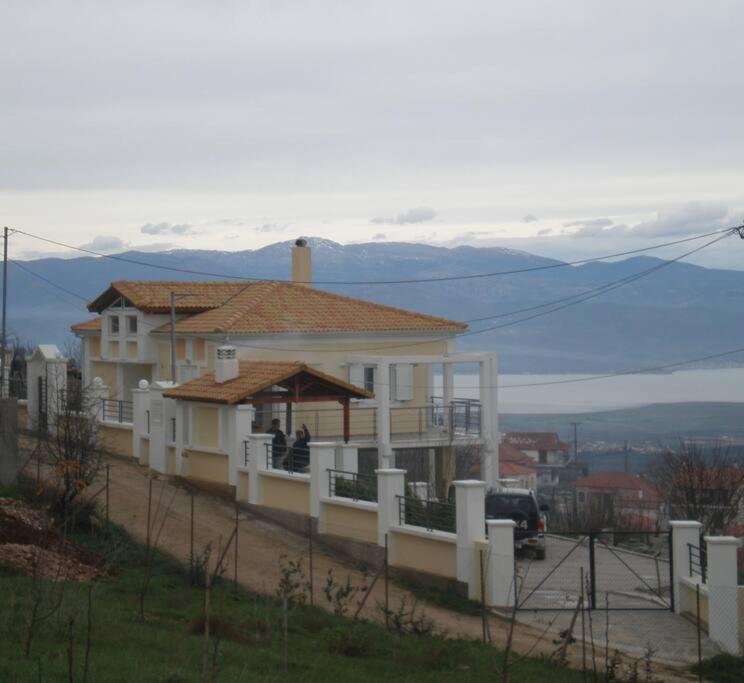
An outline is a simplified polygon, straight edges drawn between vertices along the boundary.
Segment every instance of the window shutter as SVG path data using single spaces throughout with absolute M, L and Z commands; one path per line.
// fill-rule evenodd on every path
M 349 382 L 353 385 L 364 389 L 364 367 L 360 364 L 353 364 L 349 366 Z
M 396 364 L 395 369 L 395 384 L 396 400 L 403 401 L 407 401 L 412 400 L 413 394 L 413 364 Z

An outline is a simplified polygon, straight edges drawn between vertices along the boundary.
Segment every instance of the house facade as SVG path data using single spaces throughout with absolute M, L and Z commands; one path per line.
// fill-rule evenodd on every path
M 536 469 L 538 485 L 544 489 L 558 486 L 561 479 L 561 474 L 570 461 L 570 449 L 569 445 L 561 441 L 557 433 L 551 432 L 509 432 L 504 435 L 503 441 L 528 456 Z
M 250 431 L 265 432 L 276 418 L 285 432 L 305 424 L 315 439 L 341 442 L 349 433 L 357 448 L 381 466 L 394 466 L 396 450 L 428 448 L 430 461 L 447 470 L 452 449 L 460 444 L 477 444 L 483 454 L 484 479 L 495 485 L 498 474 L 497 367 L 494 353 L 456 353 L 456 337 L 468 328 L 462 323 L 333 294 L 312 286 L 311 249 L 300 239 L 292 251 L 292 281 L 189 282 L 185 281 L 115 281 L 88 306 L 98 316 L 71 328 L 82 341 L 84 386 L 100 378 L 108 393 L 109 411 L 130 415 L 132 397 L 144 381 L 165 391 L 215 373 L 219 347 L 233 347 L 238 362 L 296 363 L 367 392 L 367 398 L 352 398 L 345 434 L 343 406 L 334 401 L 253 403 Z M 226 450 L 228 413 L 205 401 L 189 400 L 182 410 L 186 440 L 209 442 L 216 452 Z M 454 394 L 454 371 L 460 362 L 480 366 L 480 400 L 464 405 Z M 173 406 L 170 436 L 178 435 Z M 435 391 L 436 376 L 441 376 L 440 389 Z

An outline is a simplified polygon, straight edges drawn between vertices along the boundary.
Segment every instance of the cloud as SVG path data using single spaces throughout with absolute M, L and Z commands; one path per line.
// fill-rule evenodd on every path
M 545 229 L 539 230 L 537 234 L 538 236 L 542 236 L 550 234 L 552 231 L 552 229 L 551 228 L 547 228 Z
M 291 226 L 291 223 L 282 224 L 276 223 L 265 223 L 255 227 L 255 230 L 262 233 L 283 232 Z
M 428 207 L 414 207 L 403 213 L 399 214 L 395 217 L 378 217 L 372 218 L 370 222 L 376 224 L 394 224 L 401 225 L 425 222 L 432 220 L 436 217 L 436 212 L 432 209 Z
M 124 250 L 129 245 L 117 236 L 109 235 L 98 235 L 90 242 L 80 245 L 80 249 L 84 249 L 103 253 L 107 253 Z
M 154 235 L 172 234 L 175 235 L 185 235 L 193 233 L 193 227 L 189 224 L 173 224 L 165 222 L 162 222 L 157 224 L 149 223 L 142 226 L 140 230 L 143 234 Z
M 612 225 L 613 221 L 607 218 L 595 218 L 597 219 L 579 220 L 572 221 L 563 224 L 563 227 L 575 227 L 593 229 L 601 229 Z
M 371 238 L 374 240 L 383 240 L 387 239 L 387 235 L 384 233 L 377 233 Z
M 650 237 L 683 235 L 708 232 L 725 227 L 729 212 L 728 207 L 720 203 L 702 202 L 690 202 L 674 208 L 658 212 L 655 219 L 639 223 L 629 230 L 629 234 L 635 236 Z
M 522 218 L 522 222 L 524 223 L 528 223 L 537 222 L 538 218 L 535 216 L 531 214 L 527 214 Z

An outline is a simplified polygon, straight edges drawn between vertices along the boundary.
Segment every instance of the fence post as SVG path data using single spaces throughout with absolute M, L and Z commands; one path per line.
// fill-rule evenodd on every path
M 336 445 L 332 442 L 310 442 L 310 507 L 309 512 L 310 516 L 317 519 L 320 515 L 320 502 L 322 486 L 327 481 L 329 469 L 334 469 L 335 463 L 335 455 Z
M 139 382 L 138 388 L 132 390 L 133 413 L 132 444 L 132 453 L 134 458 L 142 465 L 147 465 L 149 458 L 149 449 L 148 452 L 148 457 L 143 457 L 142 446 L 143 436 L 148 434 L 147 423 L 147 412 L 149 409 L 149 382 L 144 379 Z
M 595 551 L 595 546 L 596 532 L 589 532 L 589 562 L 590 584 L 589 588 L 590 594 L 590 609 L 595 610 L 597 609 L 596 596 L 596 574 Z
M 378 545 L 385 546 L 385 540 L 389 530 L 393 527 L 399 527 L 398 497 L 405 494 L 405 477 L 406 471 L 401 469 L 375 469 L 378 480 Z
M 344 444 L 337 447 L 335 462 L 335 469 L 347 472 L 358 473 L 358 446 L 351 444 Z
M 730 654 L 738 655 L 740 650 L 739 637 L 737 552 L 739 547 L 739 541 L 736 537 L 726 536 L 712 537 L 706 535 L 707 563 L 708 612 L 708 633 L 710 638 Z
M 247 404 L 238 405 L 233 408 L 233 419 L 230 423 L 229 454 L 229 484 L 236 487 L 238 483 L 238 466 L 243 464 L 244 460 L 244 441 L 251 433 L 252 425 L 254 418 L 254 409 L 253 405 Z M 227 414 L 229 416 L 231 408 L 228 408 Z
M 110 464 L 106 463 L 106 478 L 105 501 L 105 507 L 106 511 L 105 516 L 106 527 L 108 532 L 110 517 L 109 513 L 110 509 Z
M 692 613 L 694 607 L 691 603 L 691 598 L 686 597 L 686 593 L 680 590 L 680 579 L 690 577 L 689 558 L 689 545 L 699 549 L 700 543 L 700 531 L 703 525 L 696 521 L 670 521 L 672 540 L 672 551 L 671 560 L 673 568 L 672 587 L 674 610 L 677 614 L 688 612 Z
M 468 594 L 471 599 L 478 599 L 479 591 L 478 571 L 475 561 L 475 541 L 484 539 L 485 533 L 485 501 L 486 483 L 478 480 L 460 480 L 453 482 L 456 493 L 457 580 L 468 585 Z
M 490 606 L 501 607 L 513 607 L 516 590 L 515 584 L 514 539 L 514 529 L 517 523 L 512 520 L 487 520 L 489 551 L 489 559 L 487 575 L 487 601 Z
M 266 471 L 266 460 L 267 446 L 271 445 L 273 438 L 272 434 L 251 434 L 249 437 L 249 470 L 248 503 L 254 505 L 261 505 L 263 500 L 262 493 L 260 472 Z

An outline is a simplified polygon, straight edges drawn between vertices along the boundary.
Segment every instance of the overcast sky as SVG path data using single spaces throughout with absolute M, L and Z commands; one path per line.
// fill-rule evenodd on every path
M 0 223 L 105 252 L 129 247 L 246 249 L 307 234 L 344 242 L 381 240 L 504 245 L 567 258 L 642 246 L 739 223 L 744 219 L 744 40 L 744 2 L 493 1 L 257 2 L 45 2 L 4 0 L 0 20 Z M 729 244 L 702 252 L 699 263 L 744 267 L 743 246 Z M 60 250 L 16 235 L 12 249 L 16 257 Z

